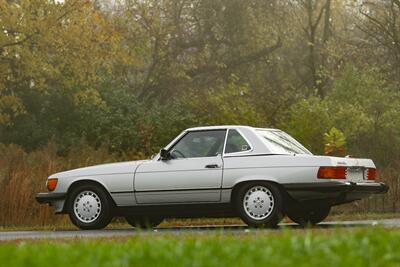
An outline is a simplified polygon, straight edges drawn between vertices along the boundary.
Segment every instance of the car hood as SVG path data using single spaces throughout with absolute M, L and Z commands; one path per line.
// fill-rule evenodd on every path
M 131 161 L 115 163 L 104 164 L 87 167 L 70 170 L 53 174 L 48 178 L 64 178 L 82 176 L 89 176 L 100 175 L 130 173 L 134 173 L 136 169 L 140 164 L 150 160 L 141 160 L 139 161 Z

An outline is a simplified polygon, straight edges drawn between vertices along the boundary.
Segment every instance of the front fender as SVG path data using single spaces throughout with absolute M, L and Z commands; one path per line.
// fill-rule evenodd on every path
M 73 185 L 79 182 L 89 182 L 96 183 L 100 185 L 109 193 L 110 193 L 109 187 L 107 185 L 102 179 L 100 179 L 90 176 L 84 176 L 82 177 L 74 177 L 73 179 L 69 180 L 69 183 L 66 192 L 68 192 Z
M 98 179 L 98 176 L 83 176 L 81 177 L 77 177 L 63 178 L 59 179 L 57 186 L 54 192 L 55 193 L 67 193 L 70 189 L 72 185 L 78 182 L 84 181 L 96 183 L 100 185 L 108 192 L 110 193 L 109 188 L 105 182 L 101 179 Z

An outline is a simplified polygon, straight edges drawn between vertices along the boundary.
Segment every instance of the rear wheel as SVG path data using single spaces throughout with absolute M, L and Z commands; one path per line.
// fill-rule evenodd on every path
M 329 213 L 330 213 L 331 207 L 329 206 L 324 206 L 316 208 L 298 207 L 293 209 L 289 209 L 287 212 L 287 216 L 294 222 L 303 226 L 309 225 L 313 225 L 317 224 L 321 222 L 328 217 Z
M 260 182 L 243 185 L 238 191 L 236 197 L 236 202 L 235 204 L 240 217 L 245 223 L 251 227 L 276 227 L 283 217 L 282 208 L 282 197 L 280 191 L 276 185 L 270 183 Z
M 146 229 L 151 228 L 157 227 L 163 220 L 163 218 L 155 217 L 142 217 L 126 216 L 125 218 L 128 223 L 132 226 L 136 228 Z
M 112 204 L 108 194 L 99 186 L 91 184 L 82 184 L 73 189 L 69 195 L 68 206 L 69 216 L 72 223 L 81 229 L 88 230 L 97 229 L 101 229 L 107 226 L 111 222 L 112 216 Z

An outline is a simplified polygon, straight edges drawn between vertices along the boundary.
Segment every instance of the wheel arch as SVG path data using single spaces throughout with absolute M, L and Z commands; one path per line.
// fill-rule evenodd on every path
M 83 178 L 84 179 L 79 179 L 75 180 L 69 185 L 67 190 L 66 191 L 67 195 L 64 203 L 63 212 L 67 212 L 68 202 L 69 204 L 70 199 L 70 195 L 73 190 L 78 186 L 83 185 L 93 185 L 97 186 L 101 188 L 105 191 L 108 196 L 111 203 L 115 208 L 116 206 L 115 200 L 112 197 L 109 191 L 105 185 L 99 181 L 98 180 Z
M 230 202 L 233 202 L 238 191 L 242 186 L 252 183 L 261 182 L 273 184 L 277 187 L 282 194 L 283 199 L 285 204 L 287 197 L 289 197 L 286 191 L 283 186 L 279 182 L 277 179 L 270 177 L 261 177 L 257 176 L 259 177 L 247 177 L 240 179 L 236 182 L 232 188 L 231 194 L 230 197 Z

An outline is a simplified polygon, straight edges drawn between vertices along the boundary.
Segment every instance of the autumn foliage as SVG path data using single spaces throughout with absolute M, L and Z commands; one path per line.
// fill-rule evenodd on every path
M 33 200 L 35 193 L 44 189 L 44 181 L 50 173 L 103 162 L 149 157 L 165 145 L 184 128 L 202 125 L 225 124 L 244 124 L 261 127 L 275 127 L 285 130 L 317 154 L 373 158 L 381 171 L 381 178 L 394 186 L 387 197 L 364 201 L 359 207 L 365 210 L 397 211 L 397 170 L 400 160 L 400 5 L 398 0 L 377 1 L 285 0 L 192 0 L 131 0 L 119 1 L 95 0 L 0 0 L 0 165 L 0 225 L 31 223 L 45 224 L 57 221 L 46 207 L 39 207 Z

